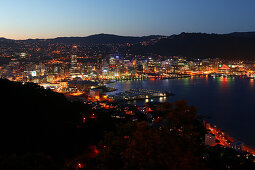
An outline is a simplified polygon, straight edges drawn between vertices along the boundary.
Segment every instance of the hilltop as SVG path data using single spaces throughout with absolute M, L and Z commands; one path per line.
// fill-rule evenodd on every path
M 249 59 L 255 59 L 255 32 L 233 32 L 235 33 L 223 34 L 192 33 L 182 33 L 177 35 L 165 36 L 155 35 L 138 37 L 132 36 L 122 36 L 110 34 L 97 34 L 84 37 L 59 37 L 51 39 L 37 39 L 17 40 L 13 40 L 2 38 L 0 38 L 0 46 L 5 46 L 8 44 L 16 46 L 16 41 L 19 41 L 33 43 L 43 42 L 50 43 L 75 44 L 87 45 L 96 44 L 100 45 L 111 44 L 124 44 L 128 43 L 132 45 L 125 47 L 130 53 L 137 54 L 153 54 L 167 56 L 179 56 L 192 57 L 209 58 L 238 59 L 242 58 Z M 145 44 L 140 42 L 154 42 Z
M 173 56 L 199 57 L 202 58 L 214 57 L 223 58 L 239 58 L 243 57 L 248 58 L 255 58 L 255 32 L 245 32 L 243 33 L 217 34 L 193 33 L 182 33 L 178 35 L 173 35 L 167 38 L 161 39 L 157 43 L 152 45 L 147 46 L 135 45 L 132 50 L 135 54 L 137 50 L 141 53 L 155 53 L 160 55 Z

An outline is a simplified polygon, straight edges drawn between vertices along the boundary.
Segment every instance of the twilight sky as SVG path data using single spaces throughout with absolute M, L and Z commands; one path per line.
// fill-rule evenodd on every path
M 100 33 L 109 33 L 121 35 L 142 36 L 156 34 L 166 35 L 177 34 L 183 32 L 225 33 L 240 31 L 255 31 L 255 0 L 0 0 L 0 37 L 17 39 L 38 38 L 52 38 L 60 36 L 85 36 Z

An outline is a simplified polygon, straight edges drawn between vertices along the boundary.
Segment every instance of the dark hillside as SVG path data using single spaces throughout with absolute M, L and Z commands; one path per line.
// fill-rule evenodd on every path
M 133 52 L 148 53 L 152 53 L 169 56 L 179 56 L 194 57 L 207 58 L 209 57 L 214 58 L 231 59 L 236 58 L 255 59 L 255 39 L 254 34 L 237 33 L 229 34 L 213 34 L 191 33 L 183 33 L 178 35 L 173 35 L 167 38 L 162 39 L 155 44 L 150 46 L 146 46 L 146 47 L 139 45 L 134 46 L 132 49 Z

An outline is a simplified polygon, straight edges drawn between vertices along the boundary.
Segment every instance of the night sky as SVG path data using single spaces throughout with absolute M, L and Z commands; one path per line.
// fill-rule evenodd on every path
M 85 36 L 93 34 L 104 33 L 123 35 L 140 36 L 156 34 L 165 35 L 178 34 L 182 32 L 228 33 L 239 31 L 255 31 L 255 0 L 0 0 L 0 37 L 16 39 L 39 38 L 52 38 L 60 36 Z

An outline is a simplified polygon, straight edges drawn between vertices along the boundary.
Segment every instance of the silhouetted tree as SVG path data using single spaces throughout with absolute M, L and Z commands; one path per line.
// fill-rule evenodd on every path
M 135 124 L 128 123 L 122 126 L 127 130 L 124 131 L 119 127 L 115 133 L 111 132 L 106 134 L 104 140 L 99 146 L 102 149 L 95 162 L 94 162 L 98 168 L 115 169 L 205 169 L 206 167 L 202 160 L 200 158 L 201 140 L 198 140 L 204 131 L 198 129 L 203 128 L 202 125 L 200 127 L 201 122 L 196 119 L 196 110 L 192 107 L 188 106 L 185 102 L 181 101 L 173 104 L 165 103 L 160 111 L 165 112 L 165 116 L 160 118 L 155 121 L 153 126 L 148 126 L 147 122 L 139 122 Z

